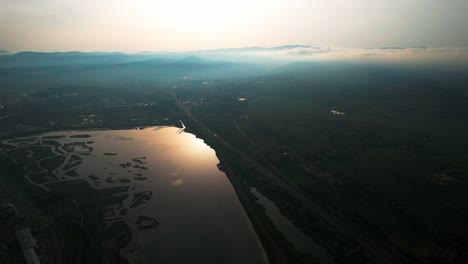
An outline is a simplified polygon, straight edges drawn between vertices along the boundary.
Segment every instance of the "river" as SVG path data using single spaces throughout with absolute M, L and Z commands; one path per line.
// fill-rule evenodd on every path
M 155 127 L 142 129 L 83 131 L 66 131 L 52 132 L 22 139 L 6 140 L 1 143 L 7 147 L 5 151 L 24 150 L 23 161 L 29 167 L 28 180 L 45 190 L 49 190 L 48 184 L 60 182 L 86 181 L 94 188 L 99 189 L 126 186 L 129 197 L 121 204 L 117 204 L 108 208 L 105 218 L 109 225 L 116 219 L 124 220 L 132 231 L 132 241 L 121 251 L 121 255 L 132 263 L 268 263 L 266 254 L 230 182 L 224 173 L 217 168 L 219 161 L 214 151 L 200 139 L 175 127 Z M 53 164 L 53 159 L 62 161 L 48 175 L 36 176 L 45 173 L 43 168 L 37 166 L 44 163 Z

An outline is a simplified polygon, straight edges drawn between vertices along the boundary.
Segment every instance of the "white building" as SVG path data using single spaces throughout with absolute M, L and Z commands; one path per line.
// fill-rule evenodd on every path
M 16 232 L 16 237 L 22 251 L 24 257 L 27 264 L 40 264 L 40 262 L 35 250 L 37 248 L 37 244 L 29 228 L 22 228 Z

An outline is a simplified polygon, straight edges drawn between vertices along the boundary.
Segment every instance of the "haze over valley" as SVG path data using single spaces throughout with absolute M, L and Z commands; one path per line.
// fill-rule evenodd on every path
M 431 264 L 464 263 L 468 262 L 468 136 L 468 36 L 466 32 L 468 4 L 464 1 L 369 1 L 208 1 L 67 1 L 5 0 L 0 6 L 0 263 L 378 263 L 412 263 Z

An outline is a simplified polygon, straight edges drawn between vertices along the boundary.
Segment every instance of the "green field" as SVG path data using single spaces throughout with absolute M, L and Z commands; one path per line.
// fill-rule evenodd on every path
M 377 78 L 384 73 L 356 78 L 356 73 L 341 70 L 342 75 L 337 79 L 326 79 L 322 76 L 293 74 L 265 76 L 254 79 L 245 79 L 234 84 L 229 83 L 201 90 L 184 90 L 178 92 L 182 97 L 194 101 L 203 98 L 204 104 L 191 106 L 192 112 L 211 128 L 246 151 L 253 151 L 255 144 L 265 158 L 285 175 L 308 192 L 360 222 L 364 230 L 373 230 L 411 256 L 422 262 L 429 261 L 439 248 L 450 248 L 457 252 L 468 251 L 468 245 L 464 242 L 468 237 L 468 199 L 465 194 L 468 186 L 468 97 L 463 89 L 456 85 L 438 85 L 423 79 L 407 78 L 403 75 L 392 78 Z M 333 180 L 332 186 L 304 168 L 304 161 L 328 173 Z M 346 115 L 333 115 L 330 110 L 345 111 Z M 234 126 L 234 119 L 245 136 Z M 247 98 L 246 102 L 237 101 L 239 97 Z

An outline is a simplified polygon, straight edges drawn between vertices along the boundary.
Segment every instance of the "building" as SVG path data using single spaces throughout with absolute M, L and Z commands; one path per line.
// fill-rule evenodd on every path
M 38 257 L 36 253 L 37 244 L 29 228 L 22 228 L 16 232 L 16 237 L 22 251 L 24 257 L 27 264 L 40 264 L 39 258 Z

